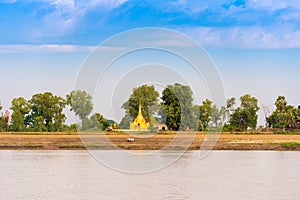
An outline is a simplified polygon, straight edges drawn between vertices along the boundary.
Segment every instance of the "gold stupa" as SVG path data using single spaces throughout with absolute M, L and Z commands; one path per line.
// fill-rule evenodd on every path
M 141 104 L 139 104 L 139 109 L 137 117 L 136 117 L 132 123 L 130 123 L 130 129 L 133 130 L 145 130 L 149 129 L 150 125 L 149 122 L 146 122 L 142 114 L 141 108 Z

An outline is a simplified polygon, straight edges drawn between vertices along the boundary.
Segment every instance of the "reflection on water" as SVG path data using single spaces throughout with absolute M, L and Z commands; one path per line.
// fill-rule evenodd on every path
M 206 159 L 199 160 L 197 151 L 187 152 L 177 161 L 168 167 L 156 172 L 145 174 L 131 174 L 118 172 L 104 166 L 92 158 L 88 152 L 84 151 L 0 151 L 0 200 L 13 199 L 52 199 L 126 199 L 130 200 L 139 199 L 261 199 L 300 199 L 300 192 L 299 188 L 300 180 L 300 152 L 230 151 L 213 151 Z M 160 155 L 163 163 L 163 156 L 171 156 L 172 153 Z M 129 166 L 135 163 L 128 163 Z M 152 156 L 147 154 L 143 156 Z

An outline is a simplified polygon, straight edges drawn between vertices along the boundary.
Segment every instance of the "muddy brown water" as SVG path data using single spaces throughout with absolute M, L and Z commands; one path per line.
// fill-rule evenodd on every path
M 226 199 L 234 200 L 247 199 L 300 199 L 300 152 L 278 151 L 213 151 L 203 159 L 199 159 L 197 151 L 190 151 L 183 154 L 179 160 L 160 170 L 149 173 L 135 174 L 120 172 L 112 169 L 95 160 L 87 151 L 79 151 L 59 150 L 55 151 L 5 150 L 0 152 L 0 200 L 14 200 L 19 199 L 30 200 L 41 199 L 45 200 L 60 199 L 68 200 L 83 199 L 126 199 L 130 200 L 139 199 Z M 174 153 L 161 153 L 159 160 L 163 163 L 164 158 Z M 134 165 L 127 156 L 120 158 L 129 165 Z M 104 151 L 112 153 L 111 156 L 117 155 L 119 151 Z M 152 155 L 141 155 L 140 160 Z M 144 162 L 144 166 L 150 163 Z

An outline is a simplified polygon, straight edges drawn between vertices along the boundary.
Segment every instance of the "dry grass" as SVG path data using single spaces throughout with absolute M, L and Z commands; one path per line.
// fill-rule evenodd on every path
M 193 150 L 201 148 L 204 140 L 207 139 L 205 134 L 200 132 L 197 133 L 194 138 L 191 137 L 191 133 L 186 132 L 176 133 L 145 134 L 123 133 L 122 134 L 110 132 L 109 134 L 102 134 L 94 132 L 82 133 L 71 133 L 58 132 L 60 133 L 0 133 L 0 149 L 42 149 L 46 150 L 67 149 L 86 149 L 86 147 L 90 149 L 117 149 L 140 150 L 157 150 L 166 147 L 169 149 L 181 149 L 186 147 L 182 141 L 192 139 L 191 144 L 187 146 L 189 150 Z M 224 133 L 219 136 L 215 135 L 218 139 L 214 147 L 215 150 L 295 150 L 300 151 L 300 145 L 286 145 L 284 144 L 296 143 L 300 143 L 300 135 L 265 134 L 234 134 Z M 128 137 L 136 138 L 134 142 L 127 142 Z M 174 143 L 175 136 L 178 140 Z

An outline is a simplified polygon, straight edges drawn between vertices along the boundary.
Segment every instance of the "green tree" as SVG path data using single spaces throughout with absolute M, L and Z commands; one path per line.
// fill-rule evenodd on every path
M 266 119 L 268 123 L 271 128 L 280 128 L 284 129 L 288 128 L 290 129 L 294 129 L 298 127 L 298 112 L 299 112 L 297 108 L 291 105 L 288 105 L 288 104 L 285 97 L 283 96 L 278 96 L 278 97 L 275 102 L 276 110 Z
M 281 112 L 285 111 L 287 106 L 287 102 L 285 97 L 283 96 L 278 96 L 278 97 L 275 102 L 276 110 L 280 111 Z
M 0 116 L 0 132 L 6 131 L 5 130 L 5 120 L 3 116 Z
M 224 109 L 224 113 L 223 120 L 225 122 L 223 127 L 223 131 L 225 132 L 230 131 L 232 131 L 237 128 L 235 127 L 233 127 L 231 122 L 230 124 L 231 117 L 233 116 L 233 114 L 235 111 L 236 100 L 235 97 L 231 97 L 233 98 L 227 99 L 226 104 L 223 108 Z
M 163 122 L 168 126 L 169 130 L 173 130 L 178 131 L 180 127 L 181 123 L 181 105 L 178 98 L 175 94 L 172 88 L 172 86 L 168 86 L 163 90 L 162 95 L 162 102 L 161 104 L 162 108 L 159 113 L 161 115 L 162 121 Z
M 296 120 L 297 128 L 300 129 L 300 106 L 298 106 L 298 108 L 296 112 Z
M 67 96 L 67 104 L 70 105 L 71 109 L 69 110 L 74 112 L 76 116 L 78 116 L 82 122 L 82 126 L 86 119 L 93 109 L 92 96 L 85 91 L 77 90 L 78 91 L 73 91 L 69 94 Z
M 0 131 L 4 131 L 5 125 L 5 121 L 4 117 L 1 112 L 0 113 Z M 3 107 L 2 106 L 0 101 L 0 110 L 1 111 Z
M 230 125 L 235 128 L 234 129 L 238 130 L 243 131 L 247 130 L 249 127 L 253 129 L 255 129 L 256 128 L 258 115 L 257 116 L 258 109 L 259 111 L 258 101 L 255 97 L 251 97 L 250 93 L 240 97 L 241 106 L 237 108 L 231 116 L 230 121 Z
M 15 131 L 24 131 L 26 130 L 26 126 L 25 119 L 28 115 L 31 109 L 31 105 L 25 98 L 21 97 L 17 98 L 14 98 L 12 101 L 10 109 L 13 111 L 12 116 L 12 122 L 10 126 L 10 130 Z
M 225 110 L 226 110 L 224 106 L 221 106 L 221 107 L 219 110 L 216 105 L 213 105 L 212 108 L 211 120 L 212 126 L 217 127 L 218 127 L 222 126 L 225 119 Z
M 46 128 L 45 131 L 50 131 L 48 132 L 57 131 L 63 131 L 62 129 L 64 126 L 65 116 L 62 112 L 65 107 L 67 103 L 65 99 L 59 96 L 54 95 L 50 92 L 46 92 L 42 94 L 35 94 L 29 102 L 32 106 L 31 111 L 29 118 L 33 126 L 32 128 L 37 131 L 44 130 L 44 129 L 45 128 L 40 125 L 42 121 Z
M 9 122 L 10 118 L 9 113 L 7 110 L 3 116 L 3 113 L 0 112 L 0 131 L 6 131 L 8 130 Z M 1 105 L 1 101 L 0 103 L 0 111 L 1 111 L 3 107 Z
M 235 97 L 233 97 L 231 98 L 226 101 L 225 112 L 225 120 L 229 121 L 230 120 L 230 116 L 233 115 L 233 114 L 235 110 L 236 101 Z
M 84 118 L 82 122 L 82 126 L 81 130 L 87 130 L 91 129 L 96 130 L 94 129 L 101 130 L 105 130 L 109 125 L 109 124 L 106 118 L 105 118 L 99 113 L 95 113 L 89 118 Z
M 95 128 L 95 126 L 96 126 L 90 118 L 86 117 L 83 119 L 82 120 L 82 127 L 79 129 L 83 131 L 90 129 Z
M 103 130 L 109 126 L 109 124 L 106 118 L 102 117 L 104 116 L 99 113 L 94 113 L 96 114 L 92 115 L 90 119 L 91 119 L 94 129 L 95 128 Z
M 207 129 L 209 125 L 210 120 L 211 122 L 212 110 L 212 101 L 211 101 L 207 99 L 201 103 L 203 104 L 199 106 L 199 125 L 198 129 L 199 131 L 203 131 L 207 130 Z
M 33 121 L 32 128 L 33 131 L 41 132 L 45 132 L 48 131 L 48 130 L 44 122 L 45 121 L 43 116 L 35 116 Z
M 125 115 L 121 120 L 120 124 L 120 128 L 123 129 L 129 129 L 130 127 L 131 118 L 127 115 Z
M 159 106 L 158 102 L 159 94 L 155 89 L 154 86 L 143 85 L 141 86 L 133 89 L 132 93 L 129 98 L 122 106 L 123 109 L 125 109 L 125 115 L 129 116 L 131 119 L 131 121 L 137 116 L 138 112 L 139 104 L 143 105 L 142 106 L 142 111 L 144 118 L 145 116 L 146 121 L 150 121 L 150 119 L 158 110 Z
M 170 130 L 183 130 L 188 128 L 195 129 L 197 128 L 197 114 L 195 111 L 193 103 L 192 104 L 193 98 L 193 94 L 189 86 L 186 86 L 177 83 L 173 85 L 168 85 L 164 90 L 162 94 L 162 104 L 161 102 L 162 109 L 160 113 L 163 119 Z

